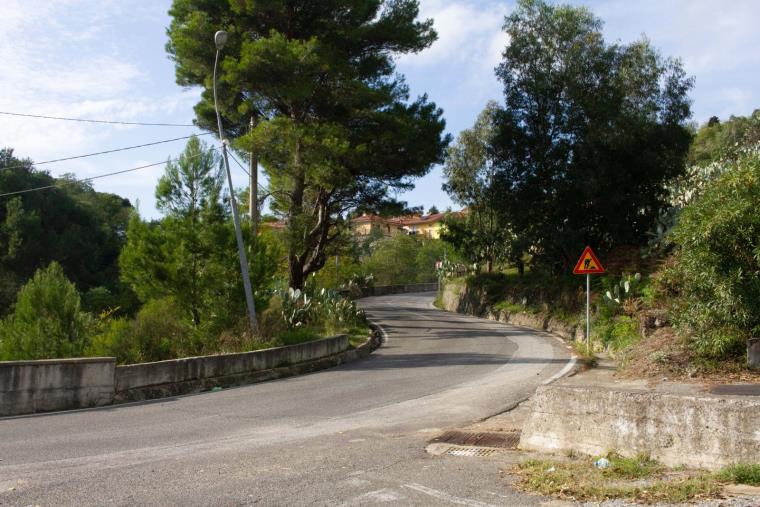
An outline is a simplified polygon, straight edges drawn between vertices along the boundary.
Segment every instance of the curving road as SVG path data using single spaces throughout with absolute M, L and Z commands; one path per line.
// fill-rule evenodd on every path
M 96 409 L 0 419 L 0 505 L 123 505 L 146 504 L 177 505 L 534 505 L 541 499 L 515 494 L 499 476 L 498 468 L 491 460 L 429 456 L 424 451 L 426 441 L 440 429 L 468 423 L 499 412 L 530 395 L 537 386 L 561 372 L 568 362 L 568 352 L 557 340 L 545 334 L 433 309 L 431 293 L 366 298 L 361 302 L 370 317 L 384 329 L 388 341 L 368 358 L 314 374 L 215 392 Z

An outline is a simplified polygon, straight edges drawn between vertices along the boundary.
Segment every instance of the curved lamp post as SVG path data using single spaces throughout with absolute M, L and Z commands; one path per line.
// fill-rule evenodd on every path
M 219 136 L 222 146 L 223 159 L 225 166 L 230 196 L 231 207 L 236 236 L 240 264 L 243 281 L 251 332 L 255 333 L 257 329 L 257 323 L 255 307 L 248 268 L 248 264 L 245 252 L 238 212 L 237 204 L 234 191 L 228 159 L 227 148 L 228 141 L 224 137 L 221 118 L 217 101 L 216 78 L 217 69 L 220 52 L 227 40 L 228 36 L 227 32 L 219 30 L 214 34 L 214 41 L 216 48 L 216 53 L 213 72 L 213 89 L 214 105 L 217 119 Z

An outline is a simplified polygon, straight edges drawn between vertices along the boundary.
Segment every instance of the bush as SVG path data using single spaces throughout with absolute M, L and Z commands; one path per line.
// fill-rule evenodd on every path
M 393 237 L 377 240 L 371 255 L 363 264 L 365 272 L 373 274 L 376 285 L 393 285 L 431 282 L 435 281 L 437 276 L 435 262 L 443 259 L 445 245 L 441 240 L 425 238 L 411 235 L 399 234 Z
M 101 332 L 94 336 L 91 345 L 88 349 L 88 355 L 97 356 L 114 356 L 120 364 L 149 362 L 196 355 L 206 352 L 202 344 L 189 323 L 183 319 L 181 310 L 171 297 L 148 302 L 140 309 L 134 320 L 128 321 L 122 318 L 105 318 L 101 323 Z
M 734 169 L 725 173 L 697 199 L 685 208 L 671 238 L 677 247 L 674 265 L 666 276 L 677 289 L 680 297 L 674 316 L 677 324 L 686 331 L 693 332 L 696 351 L 704 356 L 719 358 L 740 353 L 747 339 L 753 336 L 760 336 L 760 214 L 756 211 L 760 200 L 760 158 L 756 152 L 747 152 L 740 157 Z
M 38 270 L 30 281 L 18 292 L 14 312 L 0 323 L 0 360 L 26 360 L 50 358 L 61 358 L 82 356 L 87 344 L 87 333 L 92 321 L 87 314 L 81 311 L 81 302 L 76 288 L 66 277 L 60 265 L 53 261 L 47 268 Z

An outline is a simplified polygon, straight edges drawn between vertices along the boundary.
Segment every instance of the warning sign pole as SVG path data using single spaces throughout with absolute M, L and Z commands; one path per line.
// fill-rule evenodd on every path
M 601 263 L 591 248 L 587 246 L 584 250 L 573 271 L 574 274 L 586 274 L 586 345 L 588 350 L 590 346 L 590 275 L 604 273 L 605 271 Z
M 588 351 L 590 344 L 590 275 L 588 272 L 586 275 L 586 346 Z

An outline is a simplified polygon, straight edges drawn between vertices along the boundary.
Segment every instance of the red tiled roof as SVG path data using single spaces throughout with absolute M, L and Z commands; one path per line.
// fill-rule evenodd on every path
M 436 223 L 450 213 L 457 214 L 465 214 L 467 210 L 461 210 L 463 211 L 437 213 L 425 216 L 421 215 L 409 215 L 385 218 L 377 215 L 364 215 L 352 219 L 351 223 L 387 223 L 400 226 Z

